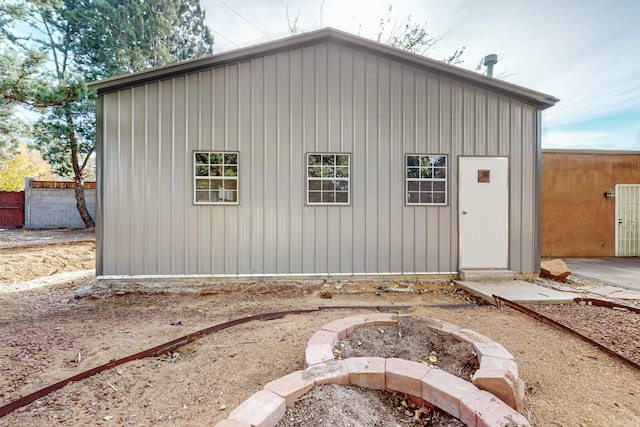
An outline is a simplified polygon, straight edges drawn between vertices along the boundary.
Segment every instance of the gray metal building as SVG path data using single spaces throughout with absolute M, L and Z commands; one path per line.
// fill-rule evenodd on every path
M 553 97 L 329 28 L 272 42 L 91 84 L 98 91 L 97 120 L 98 189 L 97 196 L 97 275 L 102 280 L 166 278 L 170 277 L 367 275 L 456 273 L 461 269 L 506 269 L 518 272 L 535 272 L 539 262 L 541 130 L 541 112 L 558 101 Z

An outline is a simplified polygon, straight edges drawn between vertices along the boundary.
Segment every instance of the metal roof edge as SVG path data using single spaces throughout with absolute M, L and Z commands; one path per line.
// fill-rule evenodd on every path
M 327 29 L 301 34 L 237 49 L 227 51 L 163 66 L 128 74 L 113 77 L 89 83 L 90 88 L 96 89 L 99 93 L 118 90 L 122 88 L 146 83 L 152 81 L 197 71 L 228 63 L 246 61 L 256 56 L 260 56 L 297 46 L 317 43 L 329 38 Z
M 552 96 L 494 78 L 489 77 L 452 65 L 433 59 L 329 27 L 321 29 L 255 45 L 185 61 L 135 73 L 123 75 L 89 83 L 89 87 L 95 89 L 100 93 L 109 92 L 162 79 L 193 72 L 229 63 L 245 61 L 255 57 L 293 48 L 303 47 L 307 45 L 330 41 L 353 47 L 376 52 L 387 57 L 422 66 L 429 69 L 486 87 L 527 99 L 543 109 L 553 106 L 559 99 Z
M 388 45 L 380 43 L 335 29 L 329 28 L 328 30 L 333 32 L 331 39 L 350 45 L 359 47 L 363 49 L 372 50 L 382 54 L 386 56 L 420 65 L 445 74 L 514 95 L 520 96 L 532 101 L 545 109 L 554 105 L 559 99 L 550 95 L 497 79 L 489 77 L 454 65 L 447 64 L 441 61 L 430 58 Z

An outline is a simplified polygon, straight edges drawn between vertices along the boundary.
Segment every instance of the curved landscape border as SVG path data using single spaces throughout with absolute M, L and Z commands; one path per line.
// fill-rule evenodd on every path
M 305 352 L 307 369 L 294 372 L 270 382 L 231 412 L 228 418 L 217 423 L 215 427 L 273 427 L 285 415 L 286 407 L 317 385 L 332 384 L 352 384 L 367 388 L 398 391 L 426 400 L 472 427 L 530 426 L 529 421 L 517 411 L 521 406 L 524 393 L 524 384 L 519 377 L 517 364 L 514 358 L 502 345 L 472 330 L 460 328 L 456 325 L 436 319 L 424 318 L 426 326 L 434 332 L 451 335 L 472 345 L 479 359 L 480 367 L 470 382 L 435 368 L 419 363 L 397 358 L 359 357 L 338 360 L 334 358 L 333 350 L 336 343 L 359 327 L 382 325 L 397 325 L 399 315 L 382 313 L 378 314 L 352 316 L 327 323 L 309 339 Z

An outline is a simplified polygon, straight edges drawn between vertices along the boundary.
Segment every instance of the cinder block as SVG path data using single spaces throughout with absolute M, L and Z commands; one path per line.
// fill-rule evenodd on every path
M 284 416 L 286 407 L 285 404 L 285 399 L 271 391 L 266 389 L 262 389 L 253 395 L 230 413 L 228 419 L 242 423 L 247 423 L 254 427 L 272 427 Z
M 333 350 L 333 346 L 328 344 L 320 344 L 316 345 L 308 345 L 305 350 L 305 359 L 308 367 L 319 363 L 327 362 L 334 359 Z
M 427 327 L 432 330 L 436 332 L 441 332 L 447 334 L 452 334 L 456 332 L 460 331 L 460 327 L 454 324 L 444 321 L 437 319 L 429 318 L 425 318 L 424 320 Z
M 422 397 L 422 380 L 431 368 L 426 365 L 404 359 L 390 358 L 386 360 L 385 374 L 386 388 L 405 393 L 413 396 Z
M 475 331 L 468 329 L 458 329 L 460 330 L 450 332 L 451 334 L 460 340 L 465 341 L 472 343 L 491 342 L 494 341 L 490 338 Z
M 463 422 L 472 427 L 502 427 L 506 426 L 513 427 L 530 427 L 529 421 L 523 416 L 505 404 L 492 394 L 485 391 L 478 390 L 476 393 L 470 394 L 461 399 L 460 404 L 460 415 L 459 419 Z
M 319 345 L 328 344 L 333 347 L 336 343 L 338 339 L 338 335 L 336 332 L 332 332 L 324 330 L 320 330 L 315 332 L 309 340 L 308 339 L 307 345 Z
M 304 371 L 303 376 L 304 379 L 312 379 L 315 381 L 315 385 L 334 384 L 338 384 L 345 385 L 349 384 L 350 378 L 349 372 L 344 361 L 342 360 L 331 360 L 324 363 L 319 363 L 309 367 Z
M 514 376 L 518 376 L 518 366 L 515 360 L 492 356 L 483 356 L 480 360 L 480 369 L 499 369 L 511 372 Z
M 398 324 L 398 320 L 399 316 L 398 314 L 386 313 L 376 313 L 368 316 L 372 317 L 373 325 L 380 326 L 394 326 Z
M 364 314 L 357 316 L 351 316 L 329 322 L 321 328 L 326 331 L 338 333 L 338 339 L 344 338 L 356 329 L 365 326 L 382 325 L 389 325 L 394 326 L 398 324 L 398 315 L 387 313 L 376 313 L 372 314 Z
M 344 320 L 350 323 L 354 326 L 355 329 L 366 326 L 370 326 L 373 325 L 373 321 L 370 317 L 359 315 L 355 315 L 357 316 L 351 316 L 344 318 Z
M 515 360 L 511 353 L 499 343 L 492 341 L 490 342 L 473 342 L 472 344 L 478 356 L 480 363 L 482 363 L 482 357 L 490 356 L 510 360 Z
M 385 369 L 386 359 L 379 357 L 357 357 L 345 359 L 345 363 L 350 375 L 350 383 L 359 386 L 374 389 L 384 390 L 386 386 L 385 379 Z
M 381 326 L 386 325 L 395 326 L 398 322 L 396 314 L 386 313 L 372 313 L 354 316 L 351 316 L 344 319 L 348 321 L 353 324 L 356 329 L 360 327 L 379 325 Z
M 437 369 L 430 369 L 424 377 L 422 381 L 422 398 L 457 418 L 460 416 L 460 400 L 466 396 L 479 391 L 473 384 L 458 377 Z
M 272 391 L 285 399 L 285 404 L 288 406 L 301 396 L 308 392 L 315 384 L 315 380 L 313 379 L 305 378 L 303 371 L 296 371 L 266 384 L 264 388 Z
M 346 318 L 342 319 L 335 320 L 326 324 L 322 328 L 324 331 L 334 332 L 338 334 L 338 339 L 344 338 L 350 334 L 355 330 L 355 325 Z
M 356 328 L 364 326 L 366 323 L 365 318 L 364 320 L 361 316 L 357 316 L 355 315 L 353 316 L 349 316 L 344 318 L 343 320 L 350 323 L 351 324 Z
M 512 408 L 518 411 L 524 409 L 524 383 L 519 378 L 509 371 L 501 369 L 484 369 L 480 368 L 474 375 L 472 381 L 475 386 L 482 390 L 488 391 Z

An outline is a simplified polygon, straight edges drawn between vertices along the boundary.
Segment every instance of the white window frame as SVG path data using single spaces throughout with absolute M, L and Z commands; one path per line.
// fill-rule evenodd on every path
M 449 190 L 448 188 L 449 162 L 448 156 L 443 154 L 430 154 L 416 153 L 414 154 L 406 154 L 404 159 L 405 203 L 408 206 L 447 206 Z M 444 159 L 444 164 L 439 164 L 435 163 L 440 159 Z
M 340 152 L 314 152 L 305 154 L 306 188 L 306 199 L 307 205 L 316 206 L 345 206 L 350 205 L 351 197 L 351 154 Z M 346 164 L 338 164 L 341 160 L 343 163 L 346 156 Z M 338 187 L 346 185 L 346 189 Z M 320 198 L 319 202 L 317 199 L 318 195 Z M 319 163 L 318 156 L 320 157 Z
M 220 151 L 198 150 L 193 152 L 193 203 L 196 205 L 238 205 L 239 201 L 239 190 L 238 186 L 239 168 L 239 152 L 233 151 Z M 207 157 L 205 164 L 203 156 Z M 235 156 L 235 164 L 233 161 Z

